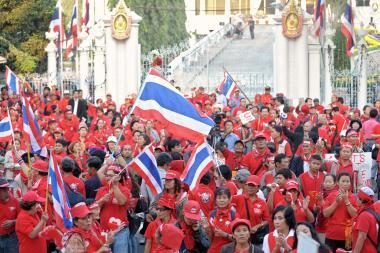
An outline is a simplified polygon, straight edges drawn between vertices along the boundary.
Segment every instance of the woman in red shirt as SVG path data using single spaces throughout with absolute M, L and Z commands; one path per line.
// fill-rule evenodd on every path
M 216 201 L 216 209 L 211 212 L 210 215 L 209 221 L 212 234 L 212 239 L 211 244 L 209 248 L 208 253 L 219 253 L 222 247 L 227 244 L 231 242 L 233 238 L 230 226 L 231 222 L 235 220 L 237 213 L 232 209 L 230 204 L 231 200 L 231 194 L 229 189 L 225 187 L 221 187 L 216 190 L 215 195 Z
M 351 185 L 351 179 L 350 175 L 346 172 L 342 172 L 337 178 L 338 185 L 339 189 L 329 194 L 324 204 L 323 209 L 324 207 L 323 214 L 326 219 L 327 217 L 326 243 L 333 251 L 335 253 L 337 248 L 344 248 L 348 251 L 351 247 L 352 219 L 354 217 L 357 215 L 357 203 L 355 196 L 351 193 L 350 189 Z
M 273 212 L 272 220 L 274 224 L 275 230 L 264 237 L 263 248 L 264 253 L 271 253 L 290 252 L 292 249 L 294 241 L 295 228 L 296 222 L 293 209 L 291 207 L 279 206 Z
M 44 213 L 41 215 L 38 214 L 38 210 L 42 208 L 39 203 L 44 203 L 46 199 L 39 197 L 37 193 L 33 191 L 29 191 L 24 195 L 20 204 L 21 210 L 16 220 L 16 224 L 15 228 L 16 232 L 19 242 L 19 253 L 41 252 L 47 252 L 47 245 L 46 240 L 40 237 L 39 234 L 43 229 L 49 217 L 47 213 Z

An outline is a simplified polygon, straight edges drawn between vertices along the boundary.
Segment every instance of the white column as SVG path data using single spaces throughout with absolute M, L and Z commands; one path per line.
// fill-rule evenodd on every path
M 293 56 L 288 58 L 292 59 L 296 59 L 294 65 L 290 64 L 294 71 L 291 71 L 292 75 L 293 83 L 289 78 L 289 84 L 291 85 L 288 90 L 291 94 L 295 94 L 298 98 L 304 98 L 308 96 L 309 92 L 308 87 L 309 89 L 308 76 L 309 72 L 308 63 L 309 63 L 308 56 L 308 27 L 306 19 L 304 19 L 303 31 L 301 36 L 295 40 L 294 46 L 293 50 L 288 53 Z
M 289 68 L 288 59 L 289 59 L 288 54 L 289 53 L 288 48 L 288 40 L 284 37 L 282 33 L 281 18 L 279 20 L 275 19 L 276 24 L 273 29 L 275 36 L 275 43 L 273 44 L 274 50 L 273 58 L 274 68 L 274 90 L 279 93 L 283 93 L 287 95 L 287 96 L 291 96 L 288 91 L 288 82 L 289 84 L 288 75 L 288 66 Z
M 49 85 L 56 85 L 57 83 L 57 69 L 56 54 L 57 50 L 56 45 L 54 41 L 57 37 L 57 33 L 50 31 L 52 32 L 46 32 L 45 34 L 46 38 L 50 41 L 46 47 L 44 52 L 47 52 L 48 62 L 48 67 L 47 65 L 48 71 L 48 79 Z
M 231 15 L 231 0 L 225 0 L 225 14 L 224 14 L 228 19 Z
M 358 106 L 359 108 L 363 108 L 367 103 L 367 44 L 364 38 L 367 34 L 368 32 L 364 29 L 363 25 L 358 32 L 358 37 L 359 35 L 360 40 L 358 44 L 359 56 L 359 78 L 360 84 L 358 94 Z
M 79 55 L 79 60 L 80 64 L 79 65 L 80 87 L 83 91 L 83 97 L 88 99 L 89 95 L 89 87 L 88 83 L 89 71 L 89 50 L 91 41 L 89 37 L 87 32 L 85 31 L 84 27 L 82 27 L 82 31 L 79 35 L 79 38 L 81 42 L 79 49 L 78 47 Z
M 206 11 L 205 13 L 206 7 L 206 0 L 200 0 L 200 16 L 202 16 L 206 15 Z
M 326 106 L 330 101 L 332 93 L 332 77 L 334 70 L 334 51 L 336 47 L 333 42 L 331 38 L 333 37 L 335 33 L 335 29 L 327 29 L 325 35 L 326 33 L 326 40 L 324 46 L 324 63 L 325 67 L 324 78 L 325 82 L 324 89 L 324 98 L 323 102 Z
M 94 76 L 95 96 L 95 100 L 99 98 L 105 99 L 106 79 L 106 74 L 105 76 L 106 71 L 105 58 L 105 48 L 104 25 L 102 21 L 97 23 L 93 30 L 95 41 L 94 65 Z M 116 64 L 114 61 L 113 65 L 108 65 L 110 68 Z
M 108 0 L 94 0 L 94 7 L 95 19 L 95 23 L 103 19 L 105 15 L 108 11 Z M 96 1 L 96 5 L 95 7 L 95 3 Z
M 301 9 L 306 12 L 307 2 L 306 0 L 301 0 Z
M 320 56 L 321 58 L 321 47 L 318 41 L 313 39 L 313 43 L 309 44 L 308 49 L 309 47 L 308 71 L 309 69 L 309 82 L 308 97 L 320 99 L 321 95 L 320 84 L 321 86 L 321 73 L 320 69 L 321 63 Z

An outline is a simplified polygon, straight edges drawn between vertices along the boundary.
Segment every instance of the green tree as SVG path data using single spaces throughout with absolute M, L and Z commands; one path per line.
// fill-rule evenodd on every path
M 183 41 L 188 38 L 185 23 L 186 21 L 185 4 L 183 0 L 125 0 L 127 6 L 141 16 L 142 20 L 139 27 L 139 41 L 142 47 L 142 52 L 146 53 L 154 49 L 164 46 L 170 46 Z M 114 8 L 119 0 L 109 0 L 109 7 Z

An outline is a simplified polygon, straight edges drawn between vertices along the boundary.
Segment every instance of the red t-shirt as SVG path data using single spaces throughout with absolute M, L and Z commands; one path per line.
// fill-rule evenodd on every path
M 262 154 L 260 153 L 255 149 L 244 156 L 242 163 L 242 165 L 247 167 L 251 174 L 257 175 L 261 175 L 266 172 L 266 168 L 264 165 L 265 161 L 264 160 L 269 154 L 270 153 L 269 149 L 266 149 Z
M 309 207 L 312 211 L 314 206 L 317 202 L 317 197 L 318 193 L 322 192 L 322 186 L 324 179 L 324 175 L 322 172 L 318 172 L 316 176 L 315 176 L 309 171 L 310 172 L 305 172 L 303 173 L 299 176 L 300 182 L 302 186 L 302 190 L 305 197 L 310 195 L 310 200 Z
M 47 247 L 46 240 L 38 236 L 38 235 L 33 239 L 30 238 L 29 235 L 33 230 L 39 222 L 41 220 L 37 214 L 33 215 L 29 214 L 26 210 L 21 210 L 17 218 L 16 222 L 16 226 L 15 228 L 17 235 L 19 243 L 19 253 L 37 253 L 47 252 Z
M 295 214 L 296 221 L 297 223 L 307 221 L 307 218 L 306 211 L 307 210 L 303 209 L 301 200 L 299 199 L 298 198 L 295 202 L 296 207 Z M 289 204 L 286 200 L 283 200 L 274 207 L 276 207 L 281 205 L 286 206 L 290 206 L 290 202 Z
M 83 197 L 86 197 L 85 187 L 84 182 L 80 179 L 72 175 L 68 175 L 63 177 L 64 182 L 68 184 L 72 190 L 81 194 L 82 194 Z
M 254 226 L 261 223 L 261 222 L 266 221 L 270 222 L 271 220 L 267 206 L 265 201 L 257 197 L 256 198 L 256 199 L 252 201 L 246 194 L 241 194 L 243 195 L 237 195 L 232 197 L 232 204 L 236 205 L 236 210 L 240 217 L 241 218 L 245 219 L 250 220 L 251 226 Z M 248 215 L 247 211 L 246 202 L 248 207 L 249 215 Z
M 14 197 L 10 196 L 8 201 L 6 202 L 0 202 L 0 211 L 1 209 L 0 216 L 0 224 L 2 224 L 7 220 L 16 220 L 17 216 L 20 211 L 19 202 Z M 8 234 L 14 232 L 15 228 L 15 226 L 9 227 L 11 228 L 6 229 L 0 226 L 0 235 L 3 235 Z
M 150 252 L 152 253 L 155 253 L 162 252 L 162 248 L 163 246 L 157 241 L 156 232 L 160 225 L 165 224 L 174 224 L 176 223 L 176 219 L 173 217 L 171 217 L 169 221 L 166 223 L 161 223 L 163 222 L 159 219 L 158 218 L 149 224 L 146 231 L 144 235 L 147 240 L 149 239 L 153 242 L 151 244 L 151 248 Z
M 326 238 L 337 240 L 345 240 L 345 229 L 352 226 L 352 218 L 348 212 L 346 207 L 344 201 L 340 201 L 337 207 L 330 217 L 326 217 L 327 221 Z M 336 191 L 329 194 L 325 201 L 323 208 L 325 209 L 329 207 L 335 200 L 339 192 L 340 191 Z M 357 202 L 356 198 L 353 194 L 349 193 L 349 200 L 353 207 L 357 209 Z
M 206 185 L 202 184 L 200 184 L 197 188 L 190 192 L 189 196 L 189 200 L 194 200 L 198 202 L 200 206 L 201 210 L 202 210 L 206 217 L 209 217 L 210 212 L 214 209 L 214 193 L 211 189 L 211 188 Z
M 375 253 L 378 251 L 377 250 L 375 246 L 368 237 L 370 237 L 374 243 L 380 243 L 376 241 L 378 237 L 377 221 L 375 217 L 367 211 L 362 211 L 358 216 L 356 221 L 353 226 L 352 233 L 353 250 L 355 247 L 355 245 L 360 231 L 363 232 L 367 233 L 367 238 L 364 243 L 361 252 L 366 253 Z
M 118 204 L 117 200 L 114 196 L 113 192 L 109 201 L 103 204 L 101 208 L 100 215 L 100 223 L 103 229 L 109 229 L 109 221 L 115 220 L 115 222 L 119 220 L 124 223 L 128 225 L 128 221 L 126 213 L 131 198 L 131 194 L 128 188 L 123 186 L 119 185 L 120 190 L 126 198 L 126 204 L 122 205 Z M 98 200 L 108 193 L 110 191 L 108 185 L 100 188 L 97 193 L 96 200 Z

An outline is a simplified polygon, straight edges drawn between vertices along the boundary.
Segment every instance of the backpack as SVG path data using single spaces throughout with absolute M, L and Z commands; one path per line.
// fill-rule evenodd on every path
M 367 237 L 370 241 L 375 247 L 377 250 L 377 252 L 380 252 L 380 230 L 379 232 L 380 224 L 380 214 L 376 213 L 372 208 L 367 208 L 369 209 L 364 210 L 374 216 L 377 221 L 378 226 L 377 233 L 377 242 L 376 244 L 374 240 L 367 235 Z

